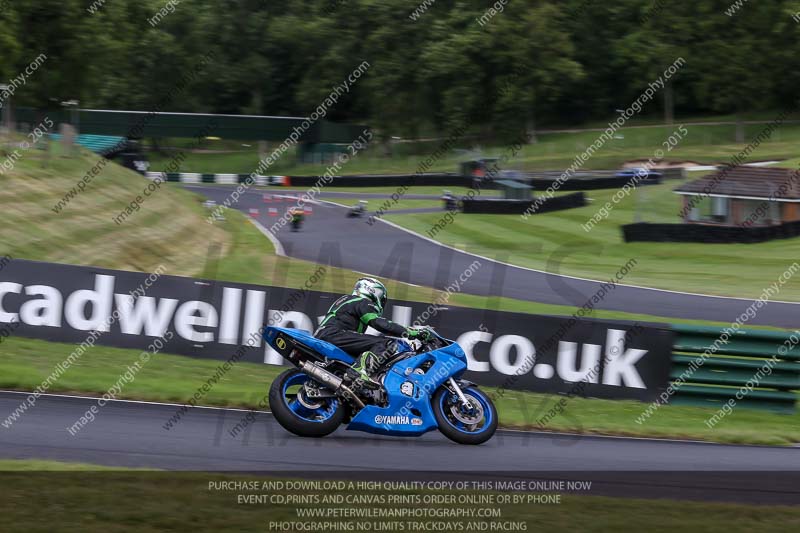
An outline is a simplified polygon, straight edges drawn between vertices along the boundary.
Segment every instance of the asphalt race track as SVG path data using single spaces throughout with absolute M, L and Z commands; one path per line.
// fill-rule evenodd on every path
M 346 208 L 327 202 L 313 204 L 313 213 L 307 217 L 302 231 L 294 233 L 286 226 L 276 232 L 276 236 L 290 256 L 423 286 L 441 288 L 448 286 L 477 259 L 482 264 L 462 287 L 461 292 L 483 296 L 505 296 L 528 301 L 581 307 L 601 290 L 602 282 L 579 279 L 517 267 L 499 262 L 457 251 L 382 221 L 368 225 L 365 219 L 346 218 Z M 744 312 L 753 301 L 746 299 L 718 297 L 619 285 L 595 306 L 604 309 L 679 318 L 732 322 Z M 271 206 L 281 216 L 294 201 L 264 203 L 263 195 L 301 195 L 304 191 L 287 191 L 283 189 L 250 189 L 243 195 L 235 207 L 248 215 L 253 208 L 258 211 L 257 220 L 268 229 L 279 218 L 269 216 L 268 210 Z M 748 323 L 788 328 L 797 328 L 800 315 L 800 303 L 771 301 Z M 220 204 L 230 195 L 232 187 L 189 185 L 185 187 L 202 194 Z M 357 194 L 321 192 L 317 197 L 337 200 L 337 196 L 380 198 L 389 196 L 372 193 Z M 550 271 L 558 271 L 558 258 L 551 257 Z M 409 199 L 432 198 L 436 196 L 408 195 Z
M 181 471 L 232 471 L 299 476 L 366 478 L 386 477 L 409 478 L 422 471 L 427 478 L 593 480 L 592 494 L 645 497 L 662 497 L 767 503 L 800 504 L 800 449 L 725 445 L 692 442 L 501 431 L 487 443 L 478 447 L 454 444 L 435 431 L 419 438 L 379 437 L 341 430 L 323 439 L 303 439 L 285 432 L 268 413 L 258 413 L 249 428 L 232 437 L 230 431 L 248 412 L 234 409 L 193 408 L 169 431 L 163 427 L 179 406 L 138 402 L 111 402 L 101 409 L 95 420 L 72 436 L 67 430 L 97 400 L 67 396 L 45 395 L 10 428 L 0 428 L 0 459 L 41 459 Z M 12 412 L 28 393 L 0 392 L 0 413 Z

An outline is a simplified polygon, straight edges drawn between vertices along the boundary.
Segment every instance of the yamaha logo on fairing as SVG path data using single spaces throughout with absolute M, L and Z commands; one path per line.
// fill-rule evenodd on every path
M 410 423 L 410 420 L 408 416 L 394 415 L 382 416 L 384 415 L 376 415 L 374 420 L 376 424 L 397 424 L 406 425 Z

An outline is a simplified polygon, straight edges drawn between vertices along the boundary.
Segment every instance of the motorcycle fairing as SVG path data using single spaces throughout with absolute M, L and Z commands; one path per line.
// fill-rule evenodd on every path
M 404 359 L 394 364 L 385 376 L 383 384 L 387 392 L 388 405 L 384 407 L 369 405 L 363 408 L 352 420 L 346 429 L 395 436 L 418 436 L 438 428 L 431 405 L 432 396 L 439 387 L 451 377 L 459 377 L 467 368 L 466 355 L 456 343 L 443 348 Z M 422 365 L 429 361 L 433 363 L 425 373 L 415 373 Z
M 336 346 L 328 342 L 316 338 L 304 331 L 292 328 L 283 328 L 270 326 L 265 328 L 263 335 L 266 342 L 285 357 L 289 354 L 285 352 L 287 348 L 282 348 L 278 343 L 278 339 L 283 335 L 288 336 L 292 338 L 325 357 L 343 362 L 344 363 L 350 365 L 354 362 L 354 358 Z

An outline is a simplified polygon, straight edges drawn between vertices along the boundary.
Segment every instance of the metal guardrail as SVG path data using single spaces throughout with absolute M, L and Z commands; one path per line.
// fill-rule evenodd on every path
M 682 325 L 671 325 L 675 335 L 673 348 L 671 377 L 673 384 L 681 383 L 670 402 L 674 404 L 718 407 L 733 399 L 737 406 L 791 413 L 795 408 L 800 388 L 800 332 L 740 330 L 730 335 L 726 343 L 722 338 L 724 330 L 720 328 Z

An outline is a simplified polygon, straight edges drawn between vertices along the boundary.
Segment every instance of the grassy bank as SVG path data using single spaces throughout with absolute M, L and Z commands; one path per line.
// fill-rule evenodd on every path
M 145 198 L 142 191 L 150 182 L 139 175 L 113 163 L 107 163 L 78 193 L 76 184 L 101 161 L 100 156 L 83 151 L 77 156 L 67 157 L 53 144 L 54 151 L 49 158 L 40 149 L 19 150 L 20 156 L 13 169 L 0 176 L 0 236 L 0 253 L 19 258 L 151 272 L 162 264 L 168 274 L 197 275 L 202 270 L 211 243 L 226 254 L 230 245 L 229 234 L 222 229 L 209 226 L 204 219 L 204 210 L 196 197 L 178 188 L 164 185 Z M 144 201 L 118 224 L 115 220 L 139 195 Z M 66 199 L 74 187 L 76 192 L 72 198 Z
M 782 445 L 800 442 L 800 413 L 784 415 L 737 409 L 711 430 L 703 422 L 716 412 L 716 408 L 664 406 L 642 424 L 636 424 L 636 418 L 648 405 L 640 402 L 569 398 L 563 412 L 552 418 L 546 416 L 556 405 L 561 396 L 511 391 L 505 391 L 501 394 L 491 387 L 484 388 L 496 398 L 501 423 L 504 427 L 543 429 L 540 420 L 546 417 L 545 430 L 658 437 L 688 438 L 720 442 Z M 185 403 L 215 372 L 220 361 L 192 358 L 167 354 L 157 354 L 122 391 L 120 398 Z M 11 337 L 0 344 L 0 389 L 31 390 L 40 384 L 71 351 L 72 345 Z M 139 351 L 96 346 L 87 351 L 74 371 L 67 371 L 49 392 L 65 392 L 101 396 L 118 379 L 121 372 L 138 358 Z M 201 400 L 207 405 L 255 408 L 266 393 L 271 382 L 284 368 L 262 364 L 238 363 Z M 2 420 L 11 413 L 2 413 Z

